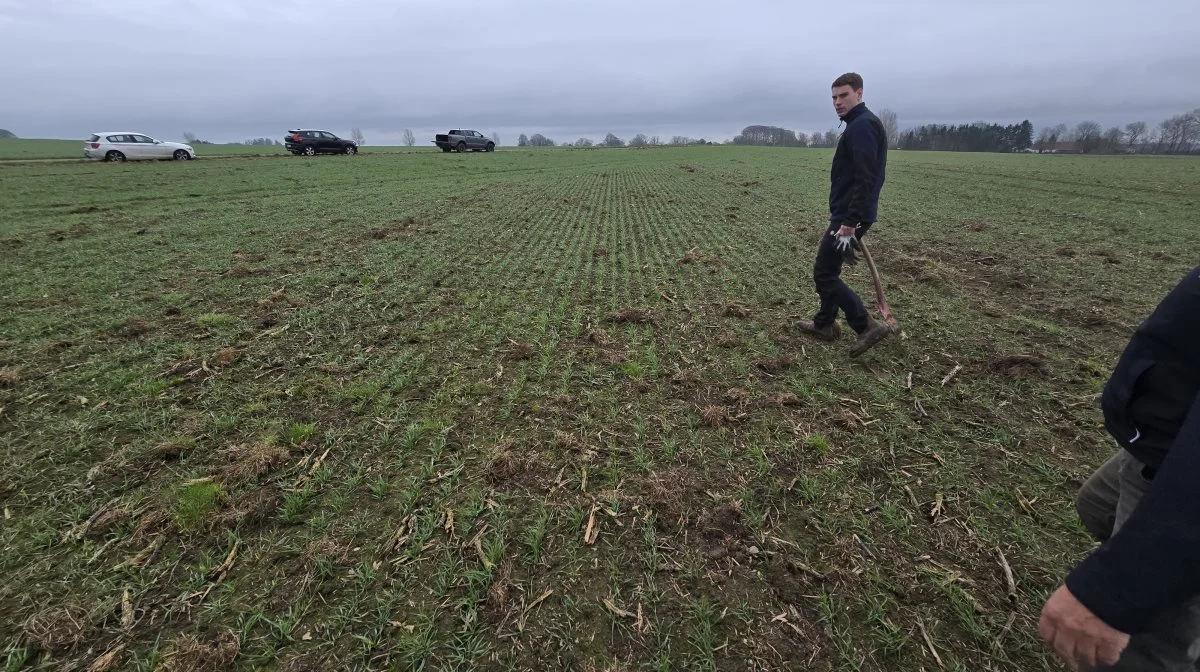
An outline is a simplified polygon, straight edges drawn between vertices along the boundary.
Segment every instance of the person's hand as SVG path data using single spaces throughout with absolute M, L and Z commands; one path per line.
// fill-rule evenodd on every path
M 1097 665 L 1115 665 L 1130 641 L 1130 636 L 1107 625 L 1075 598 L 1064 584 L 1048 600 L 1043 609 L 1039 625 L 1039 632 L 1043 640 L 1050 645 L 1071 670 L 1089 670 Z
M 837 231 L 830 231 L 830 235 L 836 236 L 836 241 L 835 246 L 839 251 L 846 252 L 855 248 L 854 243 L 856 239 L 856 227 L 848 224 L 842 224 Z

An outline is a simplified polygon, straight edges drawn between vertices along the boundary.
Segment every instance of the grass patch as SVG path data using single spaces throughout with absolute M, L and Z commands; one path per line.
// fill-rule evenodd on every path
M 932 669 L 921 625 L 950 669 L 1044 669 L 1052 663 L 1035 630 L 1041 600 L 1092 545 L 1074 517 L 1073 490 L 1109 453 L 1093 399 L 1143 313 L 1195 262 L 1177 250 L 1200 249 L 1191 204 L 1200 198 L 1200 161 L 1193 157 L 1092 157 L 895 153 L 871 246 L 904 333 L 854 361 L 836 344 L 799 338 L 787 326 L 815 309 L 805 274 L 821 231 L 830 151 L 691 146 L 647 151 L 581 150 L 245 158 L 117 165 L 74 162 L 0 163 L 7 200 L 0 236 L 6 272 L 0 275 L 0 444 L 7 466 L 0 474 L 0 611 L 13 626 L 0 651 L 7 667 L 88 666 L 120 644 L 109 669 L 163 669 L 197 660 L 256 669 Z M 993 551 L 1001 547 L 1016 573 L 1019 600 L 1010 600 Z M 870 280 L 863 264 L 846 270 L 846 281 L 870 301 Z M 134 181 L 155 199 L 128 199 Z

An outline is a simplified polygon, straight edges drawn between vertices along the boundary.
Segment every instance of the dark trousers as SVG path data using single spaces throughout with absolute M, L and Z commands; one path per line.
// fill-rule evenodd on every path
M 1097 667 L 1092 671 L 1131 672 L 1196 672 L 1200 666 L 1200 596 L 1196 596 L 1183 604 L 1159 616 L 1144 633 L 1135 634 L 1116 665 Z M 1097 470 L 1082 487 L 1076 499 L 1076 507 L 1084 527 L 1099 541 L 1106 541 L 1123 525 L 1150 489 L 1151 483 L 1144 475 L 1145 465 L 1125 450 L 1121 450 Z M 1121 586 L 1114 586 L 1112 590 L 1120 590 Z
M 858 333 L 865 331 L 869 324 L 869 314 L 860 298 L 840 277 L 843 263 L 843 253 L 836 248 L 837 239 L 835 235 L 838 227 L 832 225 L 822 236 L 814 264 L 813 278 L 820 301 L 820 306 L 813 320 L 816 327 L 823 328 L 835 322 L 839 309 L 844 313 L 848 324 Z M 864 223 L 857 229 L 857 238 L 861 239 L 870 228 L 871 223 Z

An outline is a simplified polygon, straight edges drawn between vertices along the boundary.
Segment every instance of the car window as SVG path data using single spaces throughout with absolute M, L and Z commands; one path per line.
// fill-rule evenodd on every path
M 336 135 L 333 134 L 328 132 L 324 132 L 323 134 L 325 138 L 330 140 L 334 140 L 338 139 Z
M 107 136 L 107 140 L 112 143 L 123 143 L 128 142 L 127 136 L 123 135 L 111 135 Z
M 132 138 L 134 142 L 142 143 L 147 144 L 153 144 L 154 140 L 148 136 L 142 135 L 133 135 Z
M 96 142 L 100 140 L 100 136 L 96 135 L 97 134 L 93 134 L 89 137 L 88 142 Z

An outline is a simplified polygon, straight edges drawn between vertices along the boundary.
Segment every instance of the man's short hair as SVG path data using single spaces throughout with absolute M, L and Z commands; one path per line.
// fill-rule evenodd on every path
M 861 90 L 863 87 L 863 79 L 858 73 L 850 72 L 841 75 L 836 79 L 834 81 L 831 88 L 836 88 L 842 86 L 849 86 L 854 90 Z

